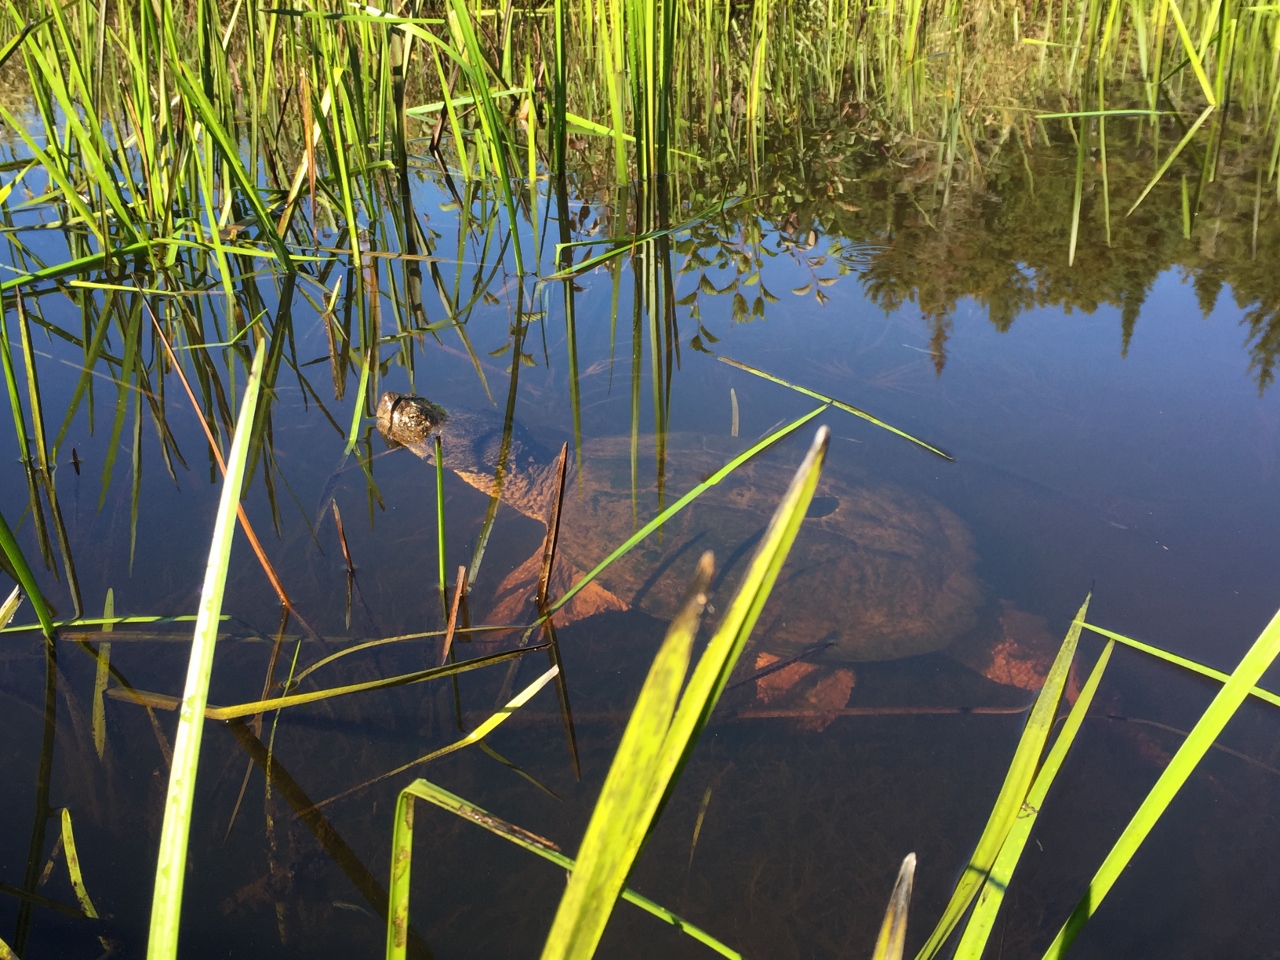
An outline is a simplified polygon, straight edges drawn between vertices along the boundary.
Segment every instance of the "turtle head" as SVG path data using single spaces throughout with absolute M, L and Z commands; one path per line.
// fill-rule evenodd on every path
M 411 446 L 425 441 L 444 424 L 448 417 L 447 412 L 441 407 L 419 396 L 398 394 L 387 390 L 382 394 L 376 409 L 376 421 L 379 432 L 389 444 Z

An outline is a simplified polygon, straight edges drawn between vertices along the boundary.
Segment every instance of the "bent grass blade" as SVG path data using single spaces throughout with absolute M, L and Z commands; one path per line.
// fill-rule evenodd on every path
M 954 458 L 942 450 L 883 421 L 868 412 L 845 402 L 824 395 L 805 387 L 790 382 L 737 360 L 722 356 L 716 356 L 718 361 L 829 404 L 845 412 L 852 414 L 894 434 L 908 440 L 945 459 L 954 462 Z
M 388 922 L 387 960 L 401 960 L 407 954 L 403 934 L 409 930 L 408 910 L 414 813 L 414 799 L 423 799 L 539 856 L 564 870 L 573 871 L 577 862 L 564 854 L 552 842 L 501 819 L 424 779 L 418 779 L 401 792 L 397 806 L 393 839 L 391 886 L 390 890 L 391 910 Z M 624 888 L 621 898 L 669 924 L 730 960 L 743 960 L 742 955 L 693 924 L 629 888 Z
M 236 512 L 249 451 L 251 428 L 257 405 L 267 351 L 260 348 L 255 354 L 226 468 L 213 532 L 178 725 L 158 853 L 148 945 L 148 960 L 172 960 L 176 957 L 187 848 L 210 677 L 219 618 L 236 522 Z
M 971 858 L 934 930 L 917 955 L 915 960 L 929 960 L 937 955 L 958 925 L 989 876 L 1022 809 L 1054 721 L 1061 696 L 1066 684 L 1090 598 L 1087 596 L 1071 625 L 1032 708 L 990 816 Z
M 19 584 L 31 602 L 39 621 L 39 626 L 46 639 L 52 641 L 55 630 L 55 625 L 46 602 L 36 582 L 33 574 L 12 532 L 2 514 L 0 514 L 0 546 L 18 578 Z M 17 631 L 31 627 L 5 627 L 6 631 Z
M 1045 960 L 1055 960 L 1064 956 L 1086 922 L 1092 917 L 1116 881 L 1209 749 L 1250 693 L 1254 686 L 1280 653 L 1280 610 L 1261 633 L 1187 737 L 1122 833 L 1090 882 L 1086 892 L 1044 955 Z
M 1202 112 L 1189 128 L 1183 137 L 1175 147 L 1168 155 L 1127 212 L 1125 216 L 1131 215 L 1143 201 L 1194 137 L 1198 130 L 1215 110 L 1216 106 L 1211 103 Z

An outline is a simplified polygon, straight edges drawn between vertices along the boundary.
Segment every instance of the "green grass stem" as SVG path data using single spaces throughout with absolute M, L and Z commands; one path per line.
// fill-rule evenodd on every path
M 187 848 L 213 655 L 227 572 L 236 523 L 236 513 L 249 451 L 251 427 L 256 409 L 267 350 L 259 348 L 254 357 L 252 370 L 243 396 L 216 516 L 181 708 L 159 844 L 148 946 L 148 960 L 176 960 L 183 889 L 187 866 Z

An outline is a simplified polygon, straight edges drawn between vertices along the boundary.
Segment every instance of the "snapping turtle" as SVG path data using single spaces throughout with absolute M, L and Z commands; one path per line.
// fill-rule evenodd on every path
M 785 655 L 844 662 L 889 660 L 939 650 L 975 626 L 983 599 L 970 533 L 960 519 L 934 500 L 889 486 L 849 485 L 829 471 L 823 475 L 807 517 L 755 630 L 761 645 Z M 767 458 L 755 458 L 710 489 L 608 569 L 555 615 L 561 625 L 603 610 L 637 607 L 666 620 L 673 615 L 698 556 L 707 548 L 716 551 L 718 595 L 730 596 L 789 481 L 792 471 Z M 633 496 L 630 437 L 589 440 L 582 449 L 581 476 L 567 480 L 551 596 L 560 595 L 658 511 L 638 506 Z M 377 427 L 390 445 L 405 445 L 424 458 L 431 455 L 433 431 L 441 435 L 444 465 L 485 494 L 492 493 L 502 434 L 498 418 L 463 414 L 449 416 L 427 400 L 387 392 L 377 408 Z M 546 524 L 556 484 L 554 459 L 543 455 L 515 428 L 500 492 L 503 502 L 535 520 Z M 665 441 L 665 503 L 670 503 L 730 459 L 743 443 L 703 436 L 670 434 Z M 512 573 L 502 585 L 488 622 L 515 623 L 530 599 L 541 559 L 539 554 Z

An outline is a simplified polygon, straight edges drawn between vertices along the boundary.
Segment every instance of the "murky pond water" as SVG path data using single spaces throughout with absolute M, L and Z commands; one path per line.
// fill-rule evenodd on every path
M 822 403 L 739 365 L 855 406 L 951 454 L 953 462 L 831 406 L 647 541 L 558 633 L 581 773 L 578 779 L 552 685 L 477 746 L 352 790 L 452 741 L 547 668 L 543 652 L 446 680 L 362 693 L 268 715 L 262 725 L 210 723 L 201 764 L 184 919 L 185 957 L 377 955 L 395 795 L 414 776 L 423 776 L 572 853 L 694 554 L 715 540 L 722 564 L 741 563 L 818 423 L 832 430 L 825 486 L 741 669 L 632 876 L 632 886 L 753 957 L 867 956 L 900 857 L 919 854 L 911 944 L 922 942 L 973 847 L 1025 718 L 1027 680 L 1092 589 L 1091 621 L 1229 671 L 1276 608 L 1280 565 L 1280 396 L 1270 385 L 1280 294 L 1274 263 L 1280 230 L 1274 199 L 1226 176 L 1210 187 L 1191 240 L 1183 236 L 1179 197 L 1161 191 L 1102 240 L 1100 198 L 1086 198 L 1087 237 L 1068 266 L 1073 151 L 1041 146 L 988 185 L 943 197 L 930 181 L 852 159 L 812 183 L 781 167 L 757 194 L 566 283 L 520 283 L 508 223 L 475 197 L 467 223 L 435 175 L 415 176 L 410 203 L 433 260 L 368 257 L 364 291 L 376 282 L 380 366 L 367 392 L 421 393 L 454 413 L 515 424 L 516 474 L 570 452 L 559 591 L 649 519 L 750 444 Z M 275 682 L 364 641 L 440 630 L 445 618 L 436 584 L 483 553 L 468 604 L 472 623 L 529 622 L 528 581 L 513 575 L 543 548 L 544 524 L 504 502 L 486 534 L 490 498 L 454 471 L 444 472 L 446 557 L 438 558 L 436 473 L 430 463 L 381 441 L 367 407 L 353 455 L 343 456 L 360 373 L 350 368 L 335 400 L 329 341 L 365 321 L 339 268 L 287 286 L 263 274 L 239 291 L 260 313 L 235 322 L 292 323 L 272 389 L 269 430 L 244 505 L 307 630 L 288 619 L 243 537 L 235 545 L 210 702 L 230 705 L 279 694 Z M 136 690 L 178 695 L 186 666 L 189 624 L 65 630 L 59 642 L 52 744 L 45 743 L 45 661 L 37 633 L 5 634 L 1 648 L 0 879 L 17 888 L 28 869 L 33 787 L 51 762 L 50 804 L 71 810 L 80 862 L 101 923 L 37 908 L 27 956 L 143 956 L 173 712 L 107 696 L 103 757 L 94 746 L 94 661 L 76 643 L 111 641 L 111 662 Z M 219 487 L 198 422 L 156 339 L 143 333 L 146 382 L 111 337 L 58 451 L 57 496 L 87 617 L 113 592 L 116 613 L 167 617 L 195 613 Z M 1273 943 L 1279 720 L 1267 707 L 1246 704 L 1075 948 L 1079 956 L 1261 956 Z M 1123 824 L 1215 691 L 1211 684 L 1120 648 L 1017 876 L 997 939 L 1002 957 L 1043 950 Z M 536 955 L 564 885 L 563 873 L 463 820 L 420 804 L 412 917 L 421 948 L 444 958 Z M 59 429 L 83 370 L 82 318 L 121 294 L 45 283 L 26 292 L 46 432 Z M 624 199 L 571 193 L 567 217 L 545 189 L 518 231 L 524 259 L 548 266 L 561 226 L 580 241 L 640 230 Z M 435 635 L 374 646 L 316 668 L 301 690 L 359 683 L 438 665 L 442 641 Z M 610 924 L 601 956 L 707 956 L 699 944 L 624 904 Z M 32 561 L 42 555 L 23 465 L 12 459 L 0 471 L 5 511 Z M 222 378 L 192 383 L 212 411 L 238 401 L 245 355 L 212 347 L 197 360 Z M 115 307 L 149 330 L 151 309 L 198 329 L 208 305 L 158 296 Z M 73 610 L 54 533 L 39 582 L 64 618 Z M 686 183 L 659 218 L 675 224 L 706 210 Z M 874 529 L 845 513 L 870 490 L 887 521 Z M 514 633 L 459 641 L 464 656 L 516 646 Z M 75 903 L 61 859 L 39 895 Z M 895 641 L 876 641 L 877 618 L 921 621 Z M 791 212 L 774 216 L 770 182 L 792 191 Z M 356 576 L 348 577 L 331 505 L 338 506 Z M 936 567 L 907 590 L 893 567 Z M 19 900 L 0 896 L 0 929 L 17 920 Z M 799 660 L 755 682 L 770 654 Z M 466 322 L 408 336 L 403 332 L 452 315 Z M 20 382 L 16 313 L 5 301 Z

